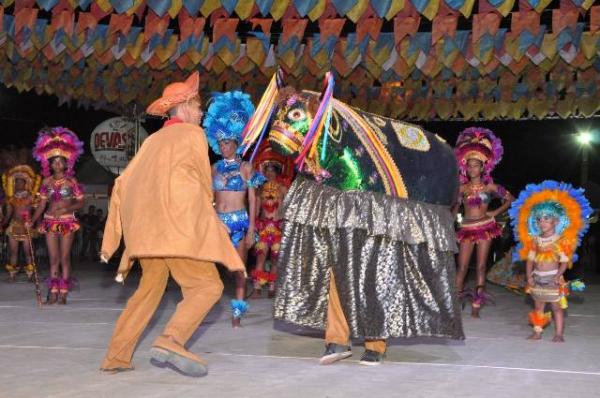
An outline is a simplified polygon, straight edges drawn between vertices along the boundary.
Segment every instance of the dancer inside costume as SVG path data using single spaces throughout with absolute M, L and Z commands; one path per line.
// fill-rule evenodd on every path
M 552 315 L 544 312 L 547 303 L 550 303 L 555 323 L 555 335 L 552 342 L 564 342 L 564 316 L 563 311 L 567 306 L 566 296 L 570 290 L 562 274 L 578 259 L 575 251 L 589 227 L 589 218 L 593 212 L 584 194 L 584 189 L 576 189 L 570 184 L 553 181 L 545 181 L 538 185 L 530 184 L 521 193 L 510 209 L 510 213 L 515 236 L 519 243 L 515 254 L 517 259 L 526 260 L 527 288 L 535 303 L 535 310 L 529 313 L 529 321 L 533 327 L 533 332 L 529 339 L 541 340 L 543 329 L 551 321 Z
M 243 148 L 239 145 L 242 131 L 245 125 L 254 112 L 254 108 L 249 95 L 239 91 L 214 94 L 206 114 L 203 124 L 211 150 L 223 158 L 212 166 L 212 186 L 215 193 L 215 199 L 217 214 L 228 229 L 230 238 L 243 262 L 246 262 L 248 249 L 254 244 L 254 238 L 256 207 L 256 189 L 267 180 L 259 173 L 254 172 L 251 164 L 243 161 L 240 156 Z M 233 328 L 240 326 L 242 316 L 248 309 L 248 304 L 245 300 L 245 290 L 246 278 L 243 272 L 235 273 L 236 285 L 235 298 L 231 303 Z M 248 210 L 246 206 L 246 200 L 248 204 Z
M 254 285 L 253 298 L 261 298 L 263 285 L 268 284 L 268 298 L 273 298 L 275 294 L 275 284 L 277 273 L 277 259 L 279 252 L 282 234 L 281 227 L 283 215 L 281 209 L 290 179 L 290 170 L 293 175 L 293 165 L 281 155 L 273 151 L 267 144 L 254 161 L 254 163 L 268 181 L 260 188 L 258 198 L 258 218 L 256 224 L 256 230 L 258 237 L 258 241 L 255 246 L 256 256 L 256 267 L 252 274 Z M 268 259 L 270 265 L 269 272 L 265 271 L 265 264 Z
M 468 297 L 472 298 L 472 316 L 478 318 L 481 305 L 485 304 L 489 297 L 485 292 L 485 281 L 487 261 L 491 245 L 493 239 L 501 235 L 502 231 L 495 220 L 496 216 L 507 210 L 514 198 L 507 190 L 500 185 L 494 183 L 491 176 L 492 171 L 502 158 L 503 150 L 500 140 L 488 129 L 473 127 L 461 132 L 456 143 L 455 152 L 459 165 L 460 177 L 459 203 L 464 209 L 464 217 L 457 235 L 459 243 L 458 270 L 456 277 L 456 286 L 461 298 Z M 476 246 L 476 286 L 472 294 L 467 293 L 464 288 L 464 283 L 471 257 Z M 489 202 L 495 197 L 502 199 L 502 205 L 493 211 L 488 210 Z
M 223 287 L 215 262 L 219 262 L 232 271 L 242 271 L 244 267 L 212 205 L 211 171 L 205 134 L 199 125 L 202 113 L 199 95 L 199 73 L 195 72 L 184 82 L 175 82 L 166 86 L 161 97 L 152 103 L 147 110 L 148 114 L 170 117 L 161 129 L 145 140 L 139 151 L 115 182 L 102 243 L 101 258 L 106 263 L 119 247 L 123 237 L 125 247 L 117 277 L 121 282 L 130 270 L 134 259 L 139 259 L 142 271 L 142 277 L 136 292 L 132 295 L 117 322 L 101 370 L 112 373 L 133 369 L 132 356 L 139 340 L 160 303 L 170 276 L 180 285 L 183 297 L 161 334 L 153 342 L 150 354 L 152 364 L 165 368 L 174 368 L 185 375 L 199 377 L 207 374 L 208 367 L 205 361 L 186 349 L 186 344 L 215 303 L 220 299 Z
M 294 160 L 298 173 L 287 193 L 282 208 L 283 218 L 274 309 L 274 318 L 296 325 L 324 330 L 325 350 L 320 364 L 332 364 L 352 355 L 351 339 L 362 339 L 366 344 L 360 363 L 367 365 L 379 365 L 384 361 L 388 338 L 426 336 L 463 338 L 460 309 L 454 290 L 456 240 L 450 208 L 458 190 L 458 169 L 452 149 L 439 137 L 417 126 L 360 111 L 333 98 L 333 75 L 328 72 L 323 93 L 299 91 L 283 86 L 282 75 L 276 75 L 268 86 L 244 135 L 243 144 L 258 143 L 269 125 L 268 142 L 274 150 Z
M 22 245 L 25 257 L 27 263 L 24 268 L 29 280 L 33 277 L 34 267 L 29 243 L 34 234 L 32 230 L 27 231 L 26 222 L 31 220 L 31 213 L 33 208 L 36 203 L 36 196 L 41 184 L 41 177 L 35 173 L 31 167 L 27 165 L 19 165 L 8 170 L 2 177 L 3 188 L 7 198 L 7 213 L 2 223 L 3 225 L 7 225 L 6 234 L 8 237 L 10 253 L 9 260 L 6 266 L 11 281 L 14 281 L 20 269 L 18 265 L 18 261 L 19 247 Z
M 72 131 L 64 127 L 56 127 L 41 131 L 33 152 L 34 158 L 41 163 L 44 178 L 40 191 L 40 203 L 32 219 L 33 224 L 44 214 L 40 222 L 39 231 L 45 235 L 50 262 L 50 274 L 47 304 L 61 303 L 66 305 L 68 292 L 72 284 L 71 275 L 71 250 L 75 233 L 81 227 L 73 212 L 83 207 L 84 201 L 83 190 L 75 178 L 74 166 L 78 158 L 83 152 L 83 144 Z

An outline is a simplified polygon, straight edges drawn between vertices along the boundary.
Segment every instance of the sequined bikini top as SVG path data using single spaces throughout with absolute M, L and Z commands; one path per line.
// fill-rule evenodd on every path
M 40 189 L 40 197 L 43 199 L 49 199 L 54 202 L 63 200 L 74 199 L 79 199 L 83 198 L 83 191 L 80 185 L 75 180 L 68 178 L 55 181 L 49 183 L 44 183 Z
M 478 206 L 482 204 L 488 204 L 491 200 L 491 196 L 488 192 L 482 191 L 476 192 L 478 191 L 465 191 L 463 194 L 463 199 L 466 204 L 470 206 Z
M 242 162 L 238 157 L 237 159 L 231 160 L 222 159 L 216 163 L 216 172 L 213 177 L 212 184 L 214 191 L 229 191 L 244 192 L 248 188 L 255 188 L 263 184 L 267 180 L 261 173 L 253 173 L 252 177 L 247 182 L 243 177 L 240 170 Z
M 489 192 L 485 191 L 486 185 L 482 185 L 473 187 L 473 186 L 468 187 L 463 193 L 463 203 L 469 206 L 474 207 L 489 204 L 494 196 L 503 199 L 506 197 L 507 193 L 506 189 L 500 185 L 496 185 L 497 192 Z

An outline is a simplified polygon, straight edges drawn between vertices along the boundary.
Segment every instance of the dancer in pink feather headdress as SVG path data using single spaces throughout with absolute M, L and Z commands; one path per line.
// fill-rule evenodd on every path
M 47 304 L 61 303 L 66 304 L 67 295 L 71 284 L 70 272 L 71 268 L 70 259 L 70 254 L 75 232 L 79 229 L 80 225 L 74 214 L 75 211 L 83 207 L 83 190 L 74 177 L 74 166 L 78 158 L 83 152 L 83 144 L 71 130 L 63 127 L 53 127 L 41 131 L 33 151 L 34 158 L 41 163 L 42 173 L 45 177 L 40 190 L 40 204 L 32 219 L 32 225 L 43 215 L 39 228 L 40 232 L 46 234 L 46 239 L 50 261 L 50 269 L 49 288 Z M 63 271 L 59 274 L 60 267 Z
M 515 198 L 503 187 L 493 182 L 491 175 L 492 170 L 501 160 L 503 153 L 501 142 L 490 130 L 478 127 L 472 127 L 464 130 L 459 135 L 455 149 L 455 153 L 459 164 L 461 186 L 458 206 L 462 205 L 464 209 L 464 217 L 457 235 L 460 244 L 458 262 L 458 271 L 456 277 L 456 286 L 462 299 L 468 297 L 472 299 L 472 316 L 478 318 L 480 308 L 490 297 L 484 292 L 486 264 L 492 240 L 501 235 L 501 230 L 494 218 L 508 209 Z M 473 250 L 477 245 L 476 288 L 472 293 L 467 293 L 464 289 L 464 282 Z M 492 211 L 488 211 L 489 203 L 493 197 L 501 198 L 502 206 Z

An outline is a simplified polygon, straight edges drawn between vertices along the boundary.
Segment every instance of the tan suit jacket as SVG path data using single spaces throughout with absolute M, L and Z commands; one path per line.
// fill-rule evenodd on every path
M 212 181 L 207 142 L 204 132 L 199 126 L 185 123 L 176 123 L 165 127 L 148 137 L 121 176 L 116 179 L 111 198 L 101 251 L 103 260 L 107 261 L 118 248 L 123 236 L 125 249 L 118 271 L 117 280 L 122 282 L 131 267 L 134 258 L 186 258 L 221 263 L 230 270 L 244 270 L 244 265 L 229 238 L 227 230 L 218 217 L 213 206 Z

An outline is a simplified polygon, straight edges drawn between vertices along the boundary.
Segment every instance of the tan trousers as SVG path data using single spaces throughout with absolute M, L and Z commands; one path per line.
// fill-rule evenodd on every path
M 159 305 L 165 290 L 170 274 L 181 287 L 183 298 L 178 304 L 176 310 L 163 331 L 163 336 L 169 336 L 182 346 L 187 342 L 209 311 L 221 296 L 223 288 L 217 269 L 214 263 L 188 259 L 176 258 L 153 258 L 151 259 L 141 259 L 142 275 L 138 289 L 128 301 L 126 307 L 118 319 L 107 353 L 102 365 L 102 369 L 125 368 L 132 368 L 131 360 L 136 346 L 140 337 Z
M 350 331 L 344 314 L 341 305 L 335 282 L 333 273 L 331 272 L 328 302 L 327 325 L 325 335 L 325 340 L 326 344 L 331 343 L 342 345 L 348 345 L 350 340 Z M 381 353 L 385 353 L 386 349 L 386 340 L 365 340 L 365 349 L 375 351 Z

